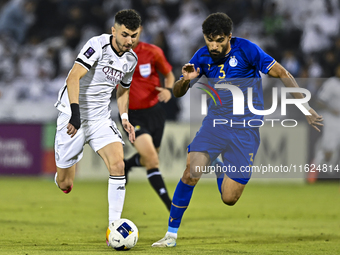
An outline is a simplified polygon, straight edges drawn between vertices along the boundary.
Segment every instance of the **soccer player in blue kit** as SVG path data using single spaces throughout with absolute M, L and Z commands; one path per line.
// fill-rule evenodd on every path
M 215 84 L 219 84 L 218 80 L 230 83 L 237 80 L 238 88 L 242 90 L 246 98 L 248 86 L 253 88 L 253 104 L 259 110 L 263 110 L 263 96 L 260 72 L 280 79 L 286 87 L 297 88 L 299 87 L 291 74 L 258 46 L 248 40 L 232 36 L 232 20 L 224 13 L 219 13 L 210 14 L 203 23 L 202 28 L 206 45 L 197 51 L 188 64 L 183 65 L 181 78 L 174 84 L 173 91 L 174 96 L 180 97 L 187 93 L 190 86 L 190 82 L 204 75 L 210 80 L 215 80 Z M 187 165 L 182 177 L 178 184 L 174 193 L 168 224 L 168 230 L 164 238 L 152 244 L 153 247 L 176 247 L 177 234 L 184 212 L 188 206 L 195 186 L 202 175 L 202 171 L 197 171 L 196 166 L 207 166 L 221 154 L 225 166 L 230 165 L 239 169 L 243 166 L 252 165 L 260 143 L 259 128 L 245 125 L 213 125 L 213 119 L 236 119 L 236 123 L 240 123 L 241 119 L 246 121 L 255 119 L 262 120 L 263 116 L 253 114 L 245 105 L 244 115 L 233 115 L 233 104 L 231 91 L 223 90 L 219 93 L 223 106 L 216 106 L 211 100 L 208 106 L 208 114 L 204 119 L 201 127 L 192 142 L 188 147 Z M 218 188 L 223 202 L 228 205 L 233 205 L 237 202 L 250 178 L 251 172 L 236 171 L 235 173 L 223 171 L 217 179 Z M 318 126 L 322 126 L 322 118 L 305 102 L 303 105 L 310 114 L 306 116 L 308 123 L 319 132 Z M 303 93 L 292 93 L 294 97 L 298 99 L 304 98 Z

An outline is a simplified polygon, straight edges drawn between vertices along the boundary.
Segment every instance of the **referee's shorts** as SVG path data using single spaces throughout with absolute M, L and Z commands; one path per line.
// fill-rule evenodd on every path
M 129 109 L 129 122 L 134 126 L 135 130 L 136 138 L 144 133 L 148 134 L 152 137 L 155 148 L 160 147 L 164 129 L 166 117 L 166 113 L 159 103 L 154 106 L 146 109 L 134 110 Z

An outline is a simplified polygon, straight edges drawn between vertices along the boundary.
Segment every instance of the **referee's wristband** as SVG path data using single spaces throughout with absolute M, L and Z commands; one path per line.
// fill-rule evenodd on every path
M 172 88 L 164 88 L 167 89 L 170 93 L 172 97 L 172 95 L 173 94 L 172 91 L 173 91 Z
M 127 113 L 123 113 L 121 116 L 122 121 L 123 119 L 130 120 L 128 118 L 128 114 Z

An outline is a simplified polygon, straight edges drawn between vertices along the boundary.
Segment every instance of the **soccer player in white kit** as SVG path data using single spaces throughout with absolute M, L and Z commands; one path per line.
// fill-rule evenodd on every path
M 120 133 L 111 117 L 109 104 L 112 92 L 119 83 L 117 90 L 117 104 L 124 129 L 128 132 L 130 141 L 134 143 L 135 137 L 134 127 L 128 122 L 128 107 L 129 89 L 137 62 L 137 56 L 131 49 L 137 37 L 141 21 L 139 14 L 131 9 L 117 12 L 115 16 L 115 23 L 112 29 L 112 34 L 104 34 L 92 38 L 84 45 L 67 77 L 66 82 L 59 92 L 58 100 L 55 105 L 60 112 L 57 121 L 57 128 L 55 140 L 55 156 L 57 171 L 55 178 L 55 183 L 65 193 L 69 193 L 72 189 L 75 176 L 75 164 L 83 157 L 83 147 L 87 142 L 94 151 L 98 153 L 104 161 L 110 174 L 108 184 L 109 224 L 121 217 L 125 196 L 125 189 L 123 141 Z
M 328 79 L 324 82 L 318 94 L 318 99 L 321 104 L 323 108 L 322 111 L 323 111 L 322 115 L 324 118 L 324 129 L 322 134 L 321 147 L 322 152 L 318 152 L 316 158 L 315 163 L 318 167 L 318 165 L 327 164 L 328 166 L 336 164 L 337 155 L 340 144 L 340 127 L 339 129 L 340 121 L 340 65 L 338 65 L 335 70 L 335 76 Z

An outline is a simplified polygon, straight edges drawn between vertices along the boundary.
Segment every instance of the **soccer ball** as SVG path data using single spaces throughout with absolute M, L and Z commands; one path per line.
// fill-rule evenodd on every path
M 113 248 L 117 250 L 128 250 L 134 247 L 136 244 L 138 240 L 139 234 L 138 229 L 135 224 L 131 221 L 127 219 L 120 219 L 115 221 L 110 224 L 107 230 L 106 236 L 107 244 Z

